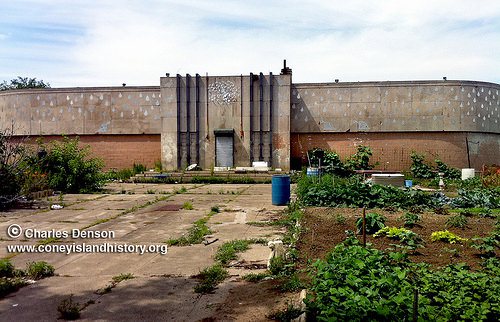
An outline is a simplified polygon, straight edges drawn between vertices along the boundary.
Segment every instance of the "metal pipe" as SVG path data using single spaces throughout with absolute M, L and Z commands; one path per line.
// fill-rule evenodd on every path
M 181 167 L 181 149 L 182 145 L 181 140 L 181 134 L 180 121 L 181 117 L 180 113 L 181 109 L 180 110 L 181 100 L 181 84 L 182 76 L 178 73 L 176 77 L 177 79 L 176 89 L 177 99 L 177 168 L 180 169 Z
M 263 161 L 263 127 L 262 129 L 263 123 L 263 105 L 264 101 L 263 92 L 263 82 L 264 76 L 262 72 L 259 75 L 259 161 Z
M 199 144 L 200 138 L 200 90 L 200 76 L 197 72 L 196 77 L 196 120 L 196 162 L 199 166 L 200 160 L 200 148 Z
M 191 140 L 190 121 L 191 97 L 190 92 L 190 88 L 191 78 L 190 74 L 186 74 L 186 143 L 187 165 L 191 165 Z
M 249 127 L 250 134 L 250 162 L 252 163 L 254 160 L 253 154 L 254 150 L 254 143 L 253 114 L 254 102 L 253 98 L 254 94 L 253 83 L 254 76 L 253 73 L 250 73 L 249 86 L 250 94 L 249 92 L 250 104 L 249 116 L 250 118 L 250 129 Z
M 272 72 L 270 72 L 269 77 L 270 90 L 269 99 L 269 166 L 273 168 L 273 114 L 273 76 Z

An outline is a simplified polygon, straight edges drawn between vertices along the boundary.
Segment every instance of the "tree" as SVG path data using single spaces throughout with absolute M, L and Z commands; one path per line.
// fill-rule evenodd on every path
M 21 142 L 16 142 L 12 141 L 13 131 L 12 129 L 8 129 L 4 130 L 0 130 L 0 209 L 9 207 L 14 202 L 20 198 L 21 191 L 23 184 L 23 176 L 25 168 L 25 162 L 27 158 L 27 152 Z
M 39 81 L 35 78 L 23 77 L 19 76 L 15 79 L 11 79 L 10 84 L 6 82 L 8 81 L 3 81 L 0 85 L 0 91 L 11 90 L 16 89 L 39 88 L 50 88 L 50 84 L 49 83 L 45 83 L 43 80 L 39 80 Z

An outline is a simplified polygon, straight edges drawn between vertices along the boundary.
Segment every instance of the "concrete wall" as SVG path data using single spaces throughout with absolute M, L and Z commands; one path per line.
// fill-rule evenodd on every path
M 500 133 L 500 85 L 482 82 L 456 81 L 423 81 L 421 82 L 377 82 L 355 83 L 299 84 L 292 85 L 291 132 L 298 133 L 319 132 L 323 133 L 348 132 L 393 132 L 416 131 L 459 131 Z
M 410 168 L 411 162 L 410 155 L 414 150 L 425 155 L 427 161 L 432 162 L 437 158 L 454 167 L 463 168 L 472 167 L 479 170 L 483 164 L 499 164 L 500 135 L 492 133 L 440 132 L 397 132 L 387 133 L 361 132 L 359 133 L 292 133 L 291 138 L 291 153 L 294 167 L 307 164 L 306 152 L 316 147 L 333 150 L 340 154 L 343 159 L 355 153 L 357 145 L 367 145 L 373 150 L 372 164 L 378 163 L 375 169 L 388 170 L 406 170 Z
M 234 131 L 234 166 L 250 166 L 253 161 L 267 161 L 273 167 L 289 168 L 289 135 L 290 124 L 289 119 L 291 75 L 278 75 L 230 76 L 207 76 L 201 77 L 180 75 L 176 77 L 161 77 L 162 135 L 162 158 L 163 166 L 168 169 L 183 168 L 192 163 L 197 163 L 203 168 L 209 168 L 215 165 L 215 139 L 214 130 L 229 129 Z M 271 107 L 272 105 L 272 124 L 269 124 Z M 262 101 L 261 98 L 261 83 L 262 85 Z
M 117 88 L 79 88 L 27 90 L 0 92 L 0 125 L 4 126 L 13 124 L 17 135 L 21 135 L 100 134 L 159 134 L 161 130 L 160 107 L 160 92 L 158 87 L 119 87 Z

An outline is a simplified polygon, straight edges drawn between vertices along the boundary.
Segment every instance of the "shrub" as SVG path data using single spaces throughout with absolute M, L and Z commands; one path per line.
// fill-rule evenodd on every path
M 37 280 L 46 277 L 53 276 L 54 274 L 54 267 L 46 262 L 44 261 L 41 261 L 37 262 L 32 262 L 27 265 L 26 274 L 33 279 Z
M 367 214 L 366 215 L 366 225 L 365 229 L 367 234 L 373 234 L 385 227 L 385 223 L 386 219 L 385 217 L 376 213 L 369 213 Z M 357 219 L 356 223 L 357 233 L 361 235 L 362 231 L 363 218 L 361 217 Z
M 462 238 L 447 230 L 443 231 L 437 231 L 432 233 L 431 236 L 431 242 L 440 241 L 446 242 L 451 244 L 460 243 L 467 241 L 467 239 L 463 238 Z
M 345 166 L 347 169 L 354 170 L 360 170 L 364 169 L 368 170 L 374 168 L 372 167 L 374 166 L 369 164 L 370 158 L 373 154 L 371 148 L 362 145 L 358 145 L 357 148 L 357 152 L 346 160 Z
M 80 147 L 78 138 L 72 139 L 64 137 L 62 142 L 54 141 L 47 146 L 40 142 L 40 149 L 47 151 L 46 155 L 40 159 L 30 161 L 33 167 L 37 167 L 42 172 L 48 174 L 48 184 L 52 189 L 72 193 L 78 193 L 95 191 L 101 188 L 103 181 L 103 177 L 100 172 L 103 166 L 102 160 L 90 157 L 90 146 Z

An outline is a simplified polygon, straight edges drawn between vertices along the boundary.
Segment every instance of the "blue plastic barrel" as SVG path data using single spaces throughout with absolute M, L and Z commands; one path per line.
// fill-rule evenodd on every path
M 288 204 L 290 199 L 290 176 L 286 175 L 273 175 L 272 180 L 272 205 L 282 206 Z
M 309 177 L 318 177 L 319 173 L 319 169 L 317 168 L 312 167 L 308 167 L 306 171 L 306 175 Z
M 405 187 L 407 188 L 411 188 L 412 186 L 412 180 L 405 180 Z

